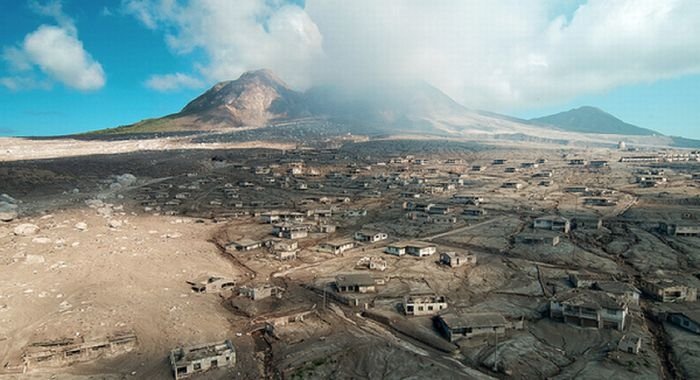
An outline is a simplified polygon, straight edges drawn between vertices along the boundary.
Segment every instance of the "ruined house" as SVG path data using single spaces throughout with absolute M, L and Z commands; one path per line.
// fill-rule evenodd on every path
M 570 231 L 570 221 L 566 218 L 559 216 L 554 215 L 552 216 L 547 216 L 536 218 L 533 223 L 533 228 L 538 229 L 542 229 L 560 232 L 567 233 Z
M 515 181 L 506 181 L 500 186 L 503 188 L 509 189 L 513 189 L 518 190 L 523 188 L 523 184 L 519 182 Z
M 550 301 L 550 308 L 549 315 L 551 319 L 561 320 L 566 323 L 576 325 L 581 327 L 608 328 L 624 331 L 627 317 L 629 310 L 627 304 L 616 299 L 603 292 L 576 288 L 554 296 Z
M 465 207 L 463 210 L 462 215 L 467 218 L 472 219 L 476 219 L 484 216 L 488 213 L 485 209 L 476 207 Z
M 388 265 L 386 260 L 380 257 L 370 256 L 372 257 L 363 257 L 358 260 L 356 266 L 362 268 L 366 268 L 370 270 L 374 270 L 383 271 L 387 269 Z
M 700 309 L 674 308 L 677 309 L 669 313 L 668 312 L 667 320 L 671 323 L 679 327 L 696 334 L 700 334 Z
M 594 206 L 599 207 L 604 207 L 613 206 L 617 205 L 617 202 L 613 200 L 606 198 L 602 198 L 596 197 L 594 198 L 585 198 L 583 201 L 584 205 Z
M 577 216 L 571 219 L 571 229 L 590 229 L 597 230 L 602 228 L 602 219 L 596 216 Z
M 260 241 L 244 238 L 237 241 L 232 241 L 225 246 L 228 252 L 232 247 L 236 251 L 249 251 L 258 249 L 264 244 Z
M 697 288 L 692 286 L 686 285 L 674 279 L 668 278 L 642 278 L 641 283 L 642 290 L 645 294 L 654 299 L 661 302 L 695 302 L 697 299 Z
M 592 288 L 604 292 L 610 296 L 630 305 L 638 305 L 640 297 L 641 291 L 632 285 L 623 282 L 613 281 L 597 281 Z
M 456 203 L 464 204 L 468 204 L 476 206 L 480 205 L 479 204 L 484 202 L 484 198 L 480 196 L 476 195 L 468 194 L 457 194 L 453 196 L 453 201 Z
M 560 241 L 560 237 L 556 235 L 551 233 L 547 234 L 539 233 L 533 233 L 523 232 L 515 236 L 515 242 L 520 244 L 533 245 L 544 244 L 553 246 L 557 246 Z
M 388 234 L 381 232 L 377 231 L 365 230 L 361 230 L 354 233 L 354 239 L 361 242 L 367 242 L 372 243 L 387 239 Z
M 243 286 L 238 289 L 239 296 L 243 296 L 249 298 L 253 300 L 258 300 L 273 297 L 281 298 L 284 291 L 283 288 L 268 284 L 261 284 L 259 285 Z
M 335 255 L 341 254 L 346 251 L 354 248 L 355 244 L 352 240 L 340 240 L 338 241 L 333 241 L 325 242 L 319 245 L 319 251 L 331 253 Z
M 641 348 L 642 339 L 638 336 L 624 335 L 620 340 L 618 344 L 618 350 L 624 352 L 632 354 L 638 354 Z
M 296 259 L 298 251 L 298 241 L 294 240 L 272 240 L 272 248 L 273 252 L 279 260 L 291 260 Z
M 352 274 L 343 274 L 336 276 L 335 282 L 335 286 L 338 292 L 370 293 L 376 292 L 376 282 L 369 274 L 363 273 L 354 273 Z
M 476 265 L 476 256 L 472 254 L 467 254 L 450 251 L 451 252 L 444 252 L 440 253 L 440 263 L 452 267 L 459 267 L 465 265 Z
M 102 339 L 86 340 L 82 337 L 61 339 L 57 340 L 36 342 L 30 344 L 22 351 L 22 360 L 24 368 L 41 367 L 57 367 L 70 365 L 74 363 L 89 361 L 102 357 L 109 357 L 132 351 L 137 346 L 137 336 L 130 332 L 117 333 Z
M 402 256 L 406 254 L 406 248 L 404 244 L 400 243 L 392 243 L 394 244 L 390 244 L 385 247 L 384 252 L 390 254 L 397 256 Z
M 414 316 L 435 315 L 447 308 L 448 305 L 445 297 L 436 295 L 412 295 L 404 297 L 403 305 L 403 310 L 405 315 Z
M 280 224 L 273 225 L 272 233 L 273 235 L 281 238 L 290 239 L 299 239 L 308 236 L 308 226 L 304 225 L 287 223 Z
M 187 378 L 196 374 L 215 369 L 235 366 L 236 360 L 236 354 L 234 346 L 230 340 L 226 340 L 222 342 L 204 344 L 186 347 L 180 347 L 171 351 L 169 359 L 175 379 L 176 380 Z
M 437 329 L 451 342 L 464 338 L 470 338 L 477 336 L 504 335 L 509 324 L 501 314 L 493 313 L 468 313 L 453 311 L 437 316 L 435 322 Z
M 688 224 L 666 223 L 662 222 L 659 226 L 661 231 L 667 235 L 672 236 L 700 236 L 700 224 Z
M 431 223 L 438 224 L 453 224 L 457 223 L 457 217 L 448 215 L 434 215 L 426 217 L 426 220 Z
M 235 286 L 235 282 L 231 279 L 221 277 L 205 275 L 199 277 L 195 279 L 186 281 L 190 285 L 192 290 L 197 293 L 217 293 L 227 289 L 233 288 Z

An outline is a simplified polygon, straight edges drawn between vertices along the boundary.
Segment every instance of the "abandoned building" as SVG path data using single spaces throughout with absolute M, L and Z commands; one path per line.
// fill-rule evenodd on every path
M 503 188 L 510 189 L 514 189 L 518 190 L 523 188 L 524 187 L 522 183 L 515 181 L 506 181 L 500 186 Z
M 560 232 L 566 233 L 570 232 L 570 221 L 566 218 L 559 216 L 554 215 L 552 216 L 547 216 L 536 218 L 533 223 L 533 228 L 538 229 L 542 229 Z
M 376 292 L 376 282 L 368 273 L 354 273 L 352 274 L 343 274 L 336 276 L 335 282 L 335 286 L 338 292 L 370 293 Z
M 657 156 L 626 156 L 620 158 L 620 162 L 658 162 L 660 158 Z
M 210 343 L 186 347 L 177 348 L 171 351 L 170 356 L 170 364 L 172 368 L 175 380 L 187 378 L 193 375 L 218 368 L 231 367 L 235 366 L 236 360 L 236 354 L 234 346 L 230 340 L 216 343 Z
M 403 310 L 406 316 L 414 316 L 435 315 L 447 308 L 447 302 L 445 296 L 431 295 L 412 295 L 404 298 L 403 304 Z
M 681 224 L 671 223 L 667 224 L 662 222 L 659 226 L 661 231 L 667 235 L 672 236 L 700 236 L 700 224 Z
M 283 288 L 268 284 L 263 284 L 259 285 L 243 286 L 238 289 L 239 296 L 243 296 L 249 298 L 253 300 L 258 300 L 273 297 L 281 298 L 284 292 L 284 288 Z
M 354 239 L 361 242 L 367 242 L 372 243 L 387 239 L 388 238 L 388 234 L 382 232 L 366 230 L 361 230 L 354 233 Z
M 590 288 L 594 286 L 598 282 L 602 282 L 606 281 L 604 277 L 598 274 L 592 273 L 568 273 L 568 279 L 572 285 L 576 288 Z
M 475 336 L 504 335 L 508 326 L 508 322 L 501 314 L 493 313 L 467 313 L 455 311 L 451 311 L 436 317 L 435 322 L 437 329 L 451 342 L 464 338 L 471 338 Z
M 272 234 L 278 237 L 288 239 L 298 239 L 303 238 L 308 236 L 308 226 L 296 224 L 283 223 L 281 224 L 277 224 L 273 226 Z
M 624 331 L 627 316 L 629 311 L 627 304 L 619 301 L 603 292 L 576 288 L 554 296 L 550 301 L 549 315 L 551 319 L 563 320 L 566 323 L 576 325 L 581 327 L 608 328 Z
M 260 218 L 262 223 L 270 224 L 280 222 L 289 222 L 300 223 L 304 222 L 305 217 L 303 213 L 297 212 L 277 212 L 274 211 L 261 214 Z
M 476 265 L 476 256 L 472 254 L 459 253 L 452 251 L 449 252 L 444 252 L 440 253 L 440 263 L 452 267 L 459 267 L 465 265 Z
M 356 267 L 362 268 L 366 268 L 370 270 L 374 270 L 383 271 L 387 269 L 388 265 L 386 260 L 380 257 L 370 256 L 372 257 L 363 257 L 357 262 Z
M 348 250 L 354 248 L 356 242 L 349 240 L 339 240 L 337 241 L 331 241 L 325 242 L 319 245 L 319 251 L 324 252 L 331 253 L 335 255 L 341 254 Z
M 453 197 L 453 201 L 456 203 L 465 204 L 469 204 L 471 205 L 478 206 L 479 204 L 484 202 L 484 198 L 480 196 L 476 195 L 468 194 L 455 194 Z
M 591 160 L 589 166 L 592 168 L 599 168 L 608 167 L 608 161 L 604 160 Z
M 642 341 L 641 337 L 637 336 L 624 335 L 620 340 L 618 344 L 618 350 L 624 352 L 632 354 L 638 354 L 641 349 L 641 345 Z
M 390 244 L 385 247 L 384 252 L 390 254 L 397 256 L 402 256 L 406 254 L 406 245 L 400 242 L 398 243 L 394 243 Z
M 631 305 L 638 305 L 640 297 L 641 291 L 632 285 L 623 282 L 613 281 L 597 281 L 593 287 L 598 290 L 604 292 L 610 296 Z
M 588 162 L 584 159 L 576 158 L 577 159 L 573 159 L 569 160 L 569 165 L 576 166 L 580 166 L 588 164 L 586 163 Z
M 235 282 L 233 280 L 221 277 L 211 276 L 205 275 L 197 278 L 193 280 L 185 281 L 190 285 L 193 291 L 197 293 L 217 293 L 227 289 L 233 288 L 235 286 Z
M 457 223 L 457 217 L 449 215 L 431 215 L 426 218 L 426 221 L 430 223 L 439 224 L 453 224 Z
M 571 219 L 571 229 L 589 229 L 597 230 L 601 229 L 603 224 L 603 220 L 596 216 L 577 216 Z
M 463 210 L 462 215 L 467 218 L 472 219 L 477 219 L 482 217 L 486 215 L 487 211 L 485 209 L 476 207 L 465 207 Z
M 585 186 L 571 186 L 564 188 L 564 192 L 571 193 L 585 193 L 589 192 L 589 188 Z
M 700 334 L 700 309 L 692 309 L 684 308 L 681 310 L 675 310 L 667 314 L 667 320 L 671 323 L 688 331 L 692 332 L 696 334 Z
M 674 279 L 666 278 L 642 278 L 641 283 L 642 291 L 651 298 L 661 302 L 695 302 L 697 299 L 697 288 L 691 286 L 685 285 Z
M 614 206 L 617 205 L 617 202 L 613 200 L 606 198 L 601 198 L 595 197 L 597 198 L 584 198 L 583 202 L 585 206 L 586 205 L 600 207 Z
M 433 255 L 436 251 L 437 247 L 433 244 L 424 242 L 414 241 L 415 242 L 410 242 L 406 244 L 406 253 L 415 256 L 419 257 L 423 257 Z
M 233 241 L 226 245 L 227 252 L 231 247 L 236 251 L 250 251 L 261 248 L 263 244 L 262 242 L 246 238 L 244 238 L 237 241 Z
M 545 244 L 546 245 L 557 246 L 560 242 L 560 236 L 551 233 L 549 234 L 535 233 L 523 232 L 515 236 L 515 242 L 520 244 L 531 245 Z
M 273 252 L 279 260 L 291 260 L 296 259 L 298 251 L 298 241 L 294 240 L 272 240 L 272 248 Z
M 93 360 L 103 356 L 113 356 L 128 352 L 134 349 L 137 344 L 137 337 L 132 333 L 119 333 L 102 339 L 92 340 L 85 341 L 82 337 L 30 343 L 24 350 L 22 354 L 23 365 L 27 368 L 44 366 L 48 367 L 69 365 L 75 363 Z

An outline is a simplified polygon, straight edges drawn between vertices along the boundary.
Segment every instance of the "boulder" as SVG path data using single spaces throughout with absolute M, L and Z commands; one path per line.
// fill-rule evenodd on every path
M 44 237 L 36 237 L 32 239 L 32 242 L 38 244 L 48 244 L 52 243 L 52 240 L 50 238 Z
M 122 226 L 122 221 L 114 219 L 108 222 L 108 226 L 111 228 L 118 228 Z
M 87 230 L 88 226 L 85 222 L 79 222 L 74 225 L 74 227 L 78 230 L 83 231 Z
M 13 231 L 15 235 L 20 236 L 30 236 L 36 234 L 39 230 L 40 228 L 34 224 L 25 223 L 23 224 L 17 225 Z
M 37 255 L 28 254 L 25 258 L 25 263 L 28 264 L 40 264 L 45 262 L 45 258 L 41 255 Z
M 136 177 L 133 175 L 129 173 L 125 173 L 116 177 L 116 183 L 120 184 L 121 186 L 126 187 L 133 185 L 136 181 Z

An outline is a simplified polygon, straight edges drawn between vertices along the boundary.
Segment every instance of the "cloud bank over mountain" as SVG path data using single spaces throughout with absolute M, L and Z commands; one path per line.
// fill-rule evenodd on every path
M 473 107 L 495 109 L 525 107 L 607 90 L 622 85 L 648 82 L 700 72 L 700 3 L 692 0 L 656 1 L 652 0 L 586 1 L 571 9 L 561 9 L 561 3 L 549 0 L 533 1 L 451 1 L 434 3 L 410 1 L 354 1 L 310 0 L 303 4 L 264 0 L 192 0 L 184 2 L 125 0 L 122 9 L 137 18 L 148 28 L 162 31 L 166 42 L 175 54 L 187 55 L 201 50 L 205 58 L 194 65 L 190 74 L 209 82 L 235 78 L 244 71 L 264 67 L 272 69 L 292 85 L 301 88 L 328 82 L 354 85 L 384 81 L 426 80 L 463 103 Z M 178 77 L 172 77 L 173 86 L 177 86 Z

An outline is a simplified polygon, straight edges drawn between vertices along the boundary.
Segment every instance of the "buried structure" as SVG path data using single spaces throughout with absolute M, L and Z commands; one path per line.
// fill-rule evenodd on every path
M 235 348 L 230 340 L 226 340 L 222 342 L 209 343 L 186 347 L 181 347 L 171 351 L 170 356 L 170 362 L 175 380 L 186 378 L 196 374 L 222 367 L 231 367 L 235 366 L 236 360 Z

